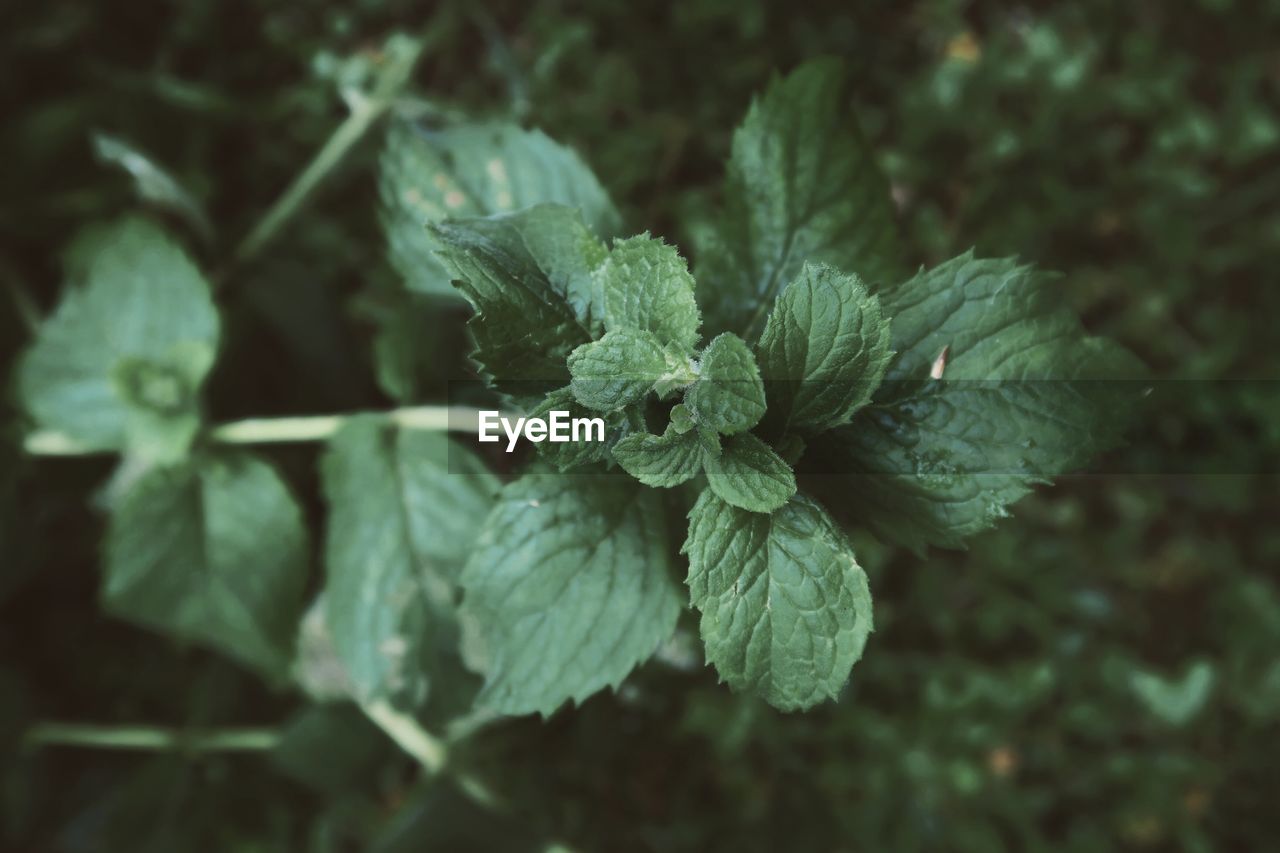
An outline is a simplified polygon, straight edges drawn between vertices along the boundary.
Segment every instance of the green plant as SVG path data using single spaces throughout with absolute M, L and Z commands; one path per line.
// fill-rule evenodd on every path
M 451 280 L 473 306 L 474 358 L 491 388 L 511 405 L 539 413 L 562 407 L 607 418 L 605 442 L 542 446 L 544 460 L 503 485 L 470 450 L 443 435 L 450 411 L 439 406 L 354 416 L 202 425 L 201 390 L 219 347 L 219 319 L 209 282 L 165 231 L 141 218 L 90 231 L 68 253 L 69 290 L 21 364 L 20 398 L 38 428 L 26 445 L 36 452 L 120 451 L 128 461 L 116 478 L 103 589 L 103 605 L 119 617 L 219 649 L 274 680 L 306 676 L 307 650 L 296 664 L 293 641 L 304 609 L 308 527 L 289 489 L 262 455 L 222 445 L 325 438 L 324 489 L 329 506 L 323 588 L 313 610 L 345 676 L 345 689 L 378 719 L 450 719 L 460 713 L 547 714 L 621 681 L 672 636 L 683 604 L 674 552 L 679 541 L 707 658 L 732 689 L 753 691 L 781 709 L 803 709 L 840 693 L 872 630 L 872 594 L 843 529 L 822 502 L 895 544 L 953 546 L 997 520 L 1027 490 L 1116 442 L 1122 420 L 1112 412 L 1135 368 L 1122 349 L 1086 334 L 1072 314 L 1054 305 L 1046 276 L 1011 260 L 964 256 L 905 276 L 886 187 L 846 110 L 839 65 L 819 60 L 771 84 L 734 136 L 720 215 L 698 234 L 696 277 L 674 247 L 647 234 L 605 242 L 621 225 L 613 206 L 582 161 L 541 134 L 502 124 L 461 125 L 439 132 L 398 120 L 388 136 L 380 182 L 391 255 L 413 288 L 439 295 Z M 245 246 L 249 254 L 269 238 L 279 209 Z M 687 536 L 670 518 L 688 513 Z
M 34 5 L 0 34 L 6 66 L 0 207 L 0 371 L 10 380 L 0 403 L 0 847 L 27 850 L 545 850 L 897 850 L 1207 850 L 1275 847 L 1276 734 L 1280 701 L 1277 494 L 1276 348 L 1258 319 L 1280 310 L 1269 264 L 1280 244 L 1273 0 L 1030 6 L 971 0 L 892 4 L 691 0 L 659 9 L 591 0 L 325 4 L 141 2 Z M 690 259 L 702 311 L 712 317 L 706 233 L 721 224 L 730 133 L 769 74 L 827 53 L 843 57 L 859 122 L 891 189 L 903 271 L 826 262 L 861 278 L 892 324 L 886 290 L 974 245 L 978 258 L 1017 252 L 1070 277 L 1041 284 L 1094 334 L 1121 341 L 1164 381 L 1155 381 L 1134 440 L 1019 500 L 1013 517 L 953 548 L 900 546 L 857 505 L 876 478 L 821 449 L 835 433 L 782 443 L 769 412 L 753 429 L 845 533 L 875 595 L 875 632 L 839 699 L 791 714 L 724 686 L 706 659 L 679 549 L 706 474 L 656 493 L 680 610 L 673 636 L 623 682 L 551 717 L 470 715 L 478 662 L 428 661 L 403 696 L 360 706 L 334 648 L 324 598 L 327 528 L 343 517 L 354 532 L 399 504 L 392 483 L 410 436 L 436 442 L 480 408 L 531 416 L 579 405 L 562 384 L 530 411 L 469 380 L 467 315 L 406 188 L 455 218 L 501 213 L 499 191 L 448 211 L 432 176 L 474 166 L 466 188 L 481 192 L 495 151 L 518 177 L 508 213 L 547 200 L 578 208 L 603 243 L 647 229 Z M 81 276 L 77 232 L 136 210 L 186 254 L 215 292 L 218 341 L 194 408 L 180 400 L 185 362 L 143 396 L 191 413 L 196 433 L 172 480 L 183 518 L 217 483 L 203 459 L 249 452 L 285 485 L 304 525 L 301 624 L 285 675 L 262 677 L 280 658 L 245 645 L 240 655 L 103 612 L 107 529 L 146 466 L 137 450 L 57 460 L 46 453 L 84 451 L 25 414 L 13 362 Z M 353 412 L 372 413 L 347 444 L 384 437 L 369 478 L 329 451 Z M 694 423 L 676 391 L 644 402 L 649 442 Z M 500 484 L 530 469 L 504 440 L 473 447 Z M 542 472 L 569 462 L 551 449 L 613 459 L 607 444 L 538 445 Z M 569 476 L 627 486 L 632 475 L 598 461 Z M 951 392 L 962 387 L 950 351 L 940 367 Z M 884 380 L 872 403 L 919 380 Z M 356 558 L 383 543 L 344 538 Z M 707 321 L 695 352 L 722 332 Z M 245 636 L 277 636 L 270 619 Z M 522 172 L 520 148 L 540 165 Z

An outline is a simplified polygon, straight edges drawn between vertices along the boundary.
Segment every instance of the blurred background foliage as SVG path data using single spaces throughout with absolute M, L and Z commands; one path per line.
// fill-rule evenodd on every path
M 674 4 L 364 0 L 281 4 L 262 0 L 93 2 L 9 5 L 0 38 L 6 73 L 0 81 L 0 361 L 7 365 L 61 288 L 64 250 L 82 226 L 144 205 L 168 220 L 218 279 L 229 332 L 209 397 L 212 418 L 393 406 L 397 400 L 437 400 L 460 370 L 462 309 L 409 297 L 387 261 L 376 210 L 377 131 L 361 141 L 268 250 L 242 264 L 233 257 L 239 241 L 345 117 L 342 91 L 377 74 L 391 32 L 422 36 L 427 48 L 412 77 L 417 108 L 439 115 L 512 116 L 578 148 L 614 196 L 631 231 L 648 229 L 682 243 L 713 202 L 732 128 L 771 73 L 823 52 L 844 57 L 856 82 L 858 115 L 882 158 L 915 261 L 932 264 L 972 245 L 1065 271 L 1060 288 L 1096 331 L 1118 337 L 1165 378 L 1132 445 L 1101 464 L 1110 475 L 1072 477 L 1021 502 L 1012 518 L 962 552 L 903 553 L 857 541 L 876 593 L 877 631 L 841 702 L 791 717 L 727 692 L 699 662 L 689 629 L 621 689 L 551 719 L 503 721 L 462 742 L 460 759 L 497 794 L 492 808 L 480 808 L 448 781 L 431 781 L 358 713 L 264 685 L 226 660 L 126 626 L 99 613 L 96 592 L 101 517 L 83 501 L 111 475 L 106 460 L 20 460 L 7 426 L 0 456 L 0 846 L 17 850 L 540 850 L 552 841 L 580 850 L 1265 850 L 1280 842 L 1280 488 L 1280 398 L 1274 384 L 1213 380 L 1280 380 L 1273 328 L 1280 311 L 1280 2 L 1232 0 L 1068 4 L 690 1 Z M 120 753 L 21 746 L 26 725 L 47 718 L 179 726 L 281 725 L 285 738 L 270 754 Z M 272 452 L 319 526 L 314 447 Z

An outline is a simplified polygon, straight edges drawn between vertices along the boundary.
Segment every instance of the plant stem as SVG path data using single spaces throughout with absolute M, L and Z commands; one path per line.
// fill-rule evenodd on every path
M 267 728 L 192 729 L 188 730 L 146 726 L 116 726 L 47 722 L 37 724 L 25 732 L 23 741 L 28 747 L 63 746 L 128 750 L 171 750 L 193 752 L 234 751 L 265 751 L 275 747 L 281 738 L 277 729 Z
M 395 99 L 407 83 L 414 67 L 427 45 L 427 40 L 393 36 L 385 49 L 388 59 L 370 93 L 349 92 L 345 94 L 351 112 L 303 170 L 288 187 L 236 249 L 234 258 L 237 263 L 244 263 L 257 255 L 301 208 L 312 192 L 342 161 L 351 149 L 392 105 Z
M 479 805 L 491 809 L 501 806 L 498 797 L 478 778 L 449 764 L 448 744 L 425 729 L 412 717 L 397 710 L 384 701 L 374 701 L 362 704 L 363 712 L 408 754 L 417 760 L 430 776 L 448 772 L 460 790 Z
M 373 701 L 360 705 L 365 714 L 407 753 L 418 761 L 428 773 L 435 774 L 443 770 L 448 759 L 448 749 L 445 743 L 428 732 L 413 718 L 397 710 L 385 701 Z
M 478 427 L 479 409 L 436 405 L 400 408 L 383 412 L 249 419 L 216 425 L 210 428 L 207 435 L 212 442 L 223 444 L 247 444 L 292 443 L 320 441 L 330 438 L 348 421 L 360 415 L 373 415 L 398 428 L 435 431 L 474 432 Z M 26 452 L 33 455 L 54 456 L 74 456 L 113 452 L 108 448 L 96 448 L 83 445 L 63 433 L 49 430 L 38 430 L 27 435 L 24 442 Z M 499 414 L 514 418 L 508 412 Z

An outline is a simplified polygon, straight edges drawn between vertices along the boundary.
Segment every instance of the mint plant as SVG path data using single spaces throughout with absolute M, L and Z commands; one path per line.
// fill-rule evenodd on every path
M 857 527 L 905 548 L 952 547 L 991 525 L 1035 485 L 1080 465 L 1118 440 L 1124 419 L 1117 413 L 1136 363 L 1120 347 L 1091 336 L 1053 299 L 1052 277 L 1013 260 L 965 255 L 913 274 L 897 238 L 889 190 L 847 109 L 840 66 L 820 60 L 772 82 L 735 133 L 717 214 L 691 226 L 693 270 L 677 245 L 644 232 L 631 237 L 600 183 L 578 156 L 541 133 L 502 123 L 456 123 L 444 129 L 395 116 L 380 159 L 380 216 L 392 263 L 411 292 L 436 301 L 467 300 L 474 362 L 496 405 L 536 417 L 558 410 L 605 420 L 605 442 L 542 443 L 527 468 L 500 474 L 446 430 L 474 430 L 474 413 L 436 404 L 349 415 L 207 423 L 201 394 L 220 350 L 220 322 L 209 277 L 165 229 L 140 217 L 87 233 L 67 255 L 68 291 L 19 366 L 18 391 L 33 428 L 25 445 L 32 454 L 119 453 L 123 461 L 104 498 L 111 512 L 101 598 L 112 615 L 222 652 L 278 684 L 293 681 L 318 698 L 347 695 L 425 763 L 444 761 L 427 728 L 500 715 L 547 714 L 619 684 L 675 635 L 683 613 L 693 608 L 706 660 L 731 687 L 790 711 L 838 697 L 873 633 L 873 593 L 848 536 Z M 267 451 L 240 446 L 323 440 L 324 533 L 316 532 Z M 401 387 L 397 349 L 412 342 L 403 329 L 374 343 L 379 372 L 392 394 Z M 311 540 L 323 541 L 323 583 L 307 604 Z

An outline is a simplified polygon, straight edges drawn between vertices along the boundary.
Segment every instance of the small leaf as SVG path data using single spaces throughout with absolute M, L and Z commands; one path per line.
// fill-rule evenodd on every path
M 344 664 L 357 698 L 363 702 L 386 697 L 409 707 L 419 707 L 426 700 L 432 679 L 462 666 L 452 655 L 457 636 L 453 582 L 500 484 L 467 449 L 438 433 L 388 427 L 371 416 L 352 419 L 333 439 L 323 463 L 325 493 L 330 509 L 326 554 L 325 617 L 334 648 Z
M 735 331 L 752 343 L 779 288 L 799 274 L 804 261 L 822 262 L 857 273 L 870 282 L 897 277 L 901 259 L 889 190 L 849 108 L 841 65 L 833 59 L 811 61 L 773 84 L 754 103 L 734 135 L 724 193 L 726 206 L 698 247 L 698 296 L 709 331 Z
M 796 492 L 796 479 L 790 466 L 766 444 L 748 432 L 729 438 L 718 458 L 708 458 L 705 464 L 709 487 L 718 497 L 733 506 L 753 512 L 770 513 L 785 504 Z
M 611 412 L 640 401 L 663 375 L 667 362 L 665 352 L 652 334 L 635 330 L 619 329 L 607 333 L 599 340 L 580 346 L 569 355 L 568 366 L 572 380 L 570 386 L 576 399 L 584 406 L 599 411 Z
M 41 427 L 61 431 L 82 445 L 96 449 L 127 449 L 140 456 L 160 462 L 178 461 L 186 452 L 200 424 L 199 391 L 215 359 L 220 323 L 205 279 L 181 249 L 159 227 L 143 219 L 125 219 L 79 243 L 74 255 L 75 273 L 85 284 L 69 286 L 56 312 L 43 326 L 19 368 L 19 389 L 26 408 Z
M 1211 695 L 1215 680 L 1215 670 L 1211 662 L 1200 660 L 1190 665 L 1181 679 L 1169 680 L 1150 672 L 1136 671 L 1131 674 L 1131 689 L 1151 713 L 1173 726 L 1183 726 L 1190 722 L 1201 712 Z
M 228 454 L 174 469 L 154 469 L 127 491 L 111 517 L 106 546 L 106 566 L 102 596 L 105 609 L 123 619 L 219 650 L 273 677 L 282 679 L 292 656 L 295 626 L 301 613 L 307 566 L 307 537 L 302 515 L 287 487 L 269 465 L 248 454 Z
M 734 690 L 750 690 L 781 710 L 804 709 L 839 694 L 872 629 L 872 604 L 867 580 L 844 536 L 818 504 L 799 494 L 770 516 L 734 508 L 707 489 L 691 510 L 688 537 L 683 549 L 691 562 L 688 581 L 693 605 L 701 612 L 700 625 L 708 659 Z
M 699 379 L 687 390 L 684 402 L 696 421 L 701 425 L 727 435 L 738 433 L 755 426 L 764 415 L 766 407 L 764 386 L 755 360 L 746 344 L 734 334 L 725 333 L 713 340 L 702 353 Z
M 567 700 L 579 702 L 606 686 L 615 687 L 673 633 L 681 605 L 679 593 L 669 576 L 665 523 L 658 494 L 624 478 L 580 478 L 561 475 L 528 474 L 505 487 L 484 528 L 463 573 L 463 614 L 475 630 L 473 655 L 487 661 L 486 683 L 478 703 L 499 713 L 549 715 Z
M 672 407 L 670 414 L 670 427 L 678 433 L 684 433 L 688 432 L 694 428 L 695 423 L 687 406 L 682 403 Z
M 604 324 L 608 330 L 638 330 L 652 333 L 660 344 L 691 352 L 697 343 L 700 318 L 694 294 L 694 281 L 676 248 L 646 234 L 615 242 L 608 259 L 599 272 L 605 308 Z
M 815 434 L 849 422 L 857 410 L 867 404 L 887 369 L 891 355 L 889 322 L 882 318 L 879 301 L 867 291 L 859 279 L 828 266 L 806 263 L 797 278 L 782 291 L 768 320 L 757 349 L 768 398 L 768 422 L 779 435 L 794 431 Z
M 672 424 L 661 436 L 647 433 L 635 433 L 619 441 L 613 449 L 613 456 L 625 471 L 647 486 L 667 488 L 686 482 L 701 473 L 705 452 L 701 437 L 694 431 L 678 432 Z
M 555 202 L 578 210 L 590 231 L 606 236 L 613 234 L 621 224 L 617 213 L 595 176 L 575 153 L 536 130 L 524 130 L 513 124 L 495 123 L 466 124 L 435 131 L 403 120 L 391 124 L 380 162 L 379 188 L 383 206 L 382 220 L 393 263 L 412 291 L 451 297 L 450 274 L 435 256 L 437 244 L 423 226 L 450 218 L 479 217 L 507 213 L 541 203 Z

